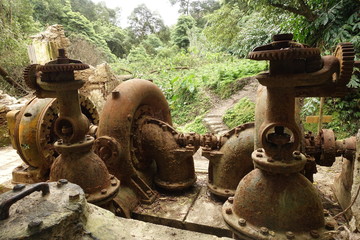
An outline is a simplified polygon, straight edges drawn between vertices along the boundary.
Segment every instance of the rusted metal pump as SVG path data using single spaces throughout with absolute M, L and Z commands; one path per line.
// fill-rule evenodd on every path
M 54 143 L 58 138 L 54 131 L 54 125 L 59 113 L 58 104 L 56 98 L 38 98 L 34 97 L 23 107 L 19 110 L 14 110 L 7 113 L 7 121 L 13 148 L 16 149 L 19 155 L 24 162 L 21 166 L 16 167 L 13 171 L 12 176 L 12 182 L 16 184 L 21 183 L 34 183 L 48 180 L 51 166 L 53 162 L 58 155 L 53 146 Z M 94 104 L 87 98 L 79 94 L 81 109 L 89 120 L 91 124 L 97 125 L 99 116 Z
M 319 49 L 292 41 L 292 34 L 274 35 L 274 42 L 264 46 L 257 47 L 249 54 L 249 58 L 255 60 L 270 60 L 270 71 L 256 76 L 260 83 L 266 87 L 266 110 L 263 121 L 258 127 L 256 146 L 252 156 L 256 168 L 241 180 L 236 190 L 234 198 L 229 198 L 223 207 L 223 217 L 238 239 L 311 239 L 316 238 L 325 239 L 329 238 L 329 233 L 325 228 L 325 221 L 321 201 L 316 191 L 310 182 L 300 173 L 304 168 L 308 158 L 299 151 L 302 135 L 295 119 L 295 96 L 338 96 L 347 93 L 346 85 L 350 79 L 352 72 L 354 53 L 351 44 L 342 44 L 338 46 L 334 56 L 321 57 Z
M 84 83 L 84 81 L 74 79 L 74 70 L 82 70 L 88 68 L 88 65 L 81 63 L 80 61 L 69 59 L 65 56 L 65 51 L 60 48 L 58 58 L 44 65 L 36 65 L 30 68 L 28 82 L 28 86 L 34 89 L 39 97 L 44 97 L 55 96 L 57 100 L 59 108 L 59 115 L 54 124 L 54 131 L 59 138 L 54 144 L 55 150 L 60 154 L 55 160 L 51 167 L 50 176 L 50 181 L 57 181 L 61 179 L 66 179 L 81 186 L 86 194 L 86 197 L 89 202 L 101 205 L 110 201 L 118 192 L 120 185 L 119 181 L 115 176 L 110 175 L 104 163 L 92 150 L 94 138 L 87 134 L 90 126 L 88 118 L 81 112 L 78 90 Z

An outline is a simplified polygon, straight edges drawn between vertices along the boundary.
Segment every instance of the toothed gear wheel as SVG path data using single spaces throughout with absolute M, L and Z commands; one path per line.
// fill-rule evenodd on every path
M 310 58 L 320 56 L 320 50 L 316 48 L 311 48 L 307 45 L 299 43 L 293 40 L 292 41 L 293 34 L 279 34 L 273 36 L 273 42 L 269 44 L 257 47 L 253 51 L 249 53 L 248 58 L 254 60 L 268 60 L 272 61 L 281 60 L 286 60 L 304 58 Z
M 24 69 L 23 76 L 24 80 L 26 85 L 31 89 L 35 90 L 37 89 L 36 76 L 37 66 L 38 68 L 39 64 L 33 64 L 28 66 Z
M 346 42 L 347 43 L 342 43 L 338 44 L 334 52 L 334 56 L 338 58 L 340 63 L 340 70 L 338 75 L 336 81 L 342 83 L 346 85 L 350 80 L 351 78 L 354 66 L 354 60 L 355 54 L 354 47 L 352 43 Z
M 253 52 L 249 53 L 248 58 L 254 60 L 268 60 L 272 61 L 277 60 L 286 60 L 304 58 L 309 58 L 314 57 L 320 55 L 320 50 L 315 48 L 287 48 L 283 49 L 271 50 L 257 51 L 255 48 Z
M 90 67 L 86 64 L 78 63 L 70 63 L 68 64 L 49 64 L 42 66 L 39 67 L 39 70 L 43 72 L 67 72 L 77 70 L 83 70 L 88 68 Z

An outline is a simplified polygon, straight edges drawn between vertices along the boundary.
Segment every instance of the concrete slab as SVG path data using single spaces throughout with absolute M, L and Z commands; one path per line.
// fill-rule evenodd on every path
M 141 204 L 135 208 L 132 213 L 132 217 L 136 219 L 148 222 L 179 228 L 183 228 L 183 223 L 190 208 L 193 204 L 199 193 L 201 188 L 198 184 L 194 184 L 196 185 L 185 192 L 175 193 L 168 193 L 170 192 L 163 193 L 159 192 L 157 198 L 154 203 L 150 204 Z
M 218 200 L 211 196 L 206 186 L 203 186 L 198 196 L 193 205 L 190 209 L 188 214 L 185 220 L 185 229 L 199 232 L 211 234 L 219 236 L 224 236 L 231 237 L 232 233 L 231 232 L 226 225 L 222 217 L 221 211 L 223 202 Z
M 0 148 L 0 184 L 2 184 L 9 181 L 12 177 L 12 170 L 23 163 L 21 159 L 14 149 L 10 146 L 9 146 L 7 147 Z

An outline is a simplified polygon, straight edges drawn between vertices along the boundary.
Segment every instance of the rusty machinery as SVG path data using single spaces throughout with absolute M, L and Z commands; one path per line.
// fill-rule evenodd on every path
M 258 98 L 267 99 L 257 106 L 255 129 L 251 123 L 241 125 L 218 137 L 211 134 L 181 133 L 173 128 L 168 104 L 160 89 L 149 81 L 138 79 L 129 80 L 116 87 L 108 97 L 100 117 L 97 135 L 93 148 L 98 157 L 90 149 L 94 139 L 86 134 L 89 126 L 86 119 L 78 109 L 77 89 L 84 83 L 73 79 L 73 70 L 80 70 L 86 67 L 80 62 L 67 59 L 62 50 L 58 59 L 43 66 L 33 66 L 28 69 L 29 78 L 28 83 L 40 97 L 57 97 L 60 107 L 60 116 L 53 125 L 54 132 L 61 138 L 53 146 L 61 154 L 51 167 L 50 180 L 65 178 L 83 187 L 89 201 L 96 203 L 113 199 L 117 215 L 130 216 L 131 211 L 139 202 L 150 203 L 155 199 L 155 186 L 169 191 L 182 191 L 192 186 L 196 180 L 192 155 L 201 146 L 203 155 L 210 160 L 209 165 L 208 188 L 214 195 L 225 198 L 236 195 L 225 203 L 223 213 L 225 220 L 238 236 L 259 239 L 271 239 L 274 235 L 279 239 L 293 235 L 304 237 L 320 235 L 324 232 L 324 220 L 321 204 L 311 184 L 299 172 L 316 161 L 325 165 L 332 161 L 325 154 L 345 154 L 352 150 L 350 140 L 346 142 L 325 142 L 331 134 L 326 130 L 318 137 L 307 136 L 303 137 L 295 117 L 295 97 L 314 96 L 340 96 L 347 92 L 346 84 L 349 80 L 349 72 L 352 68 L 351 61 L 353 50 L 349 44 L 340 45 L 336 51 L 336 56 L 328 56 L 321 58 L 319 50 L 291 41 L 290 35 L 278 35 L 272 44 L 255 49 L 250 58 L 257 60 L 270 60 L 270 74 L 262 74 L 257 76 L 261 84 L 265 85 Z M 310 180 L 313 173 L 311 169 L 304 173 Z M 282 205 L 275 202 L 280 198 L 285 199 Z M 300 142 L 303 142 L 302 149 L 306 156 L 300 152 Z M 304 186 L 300 191 L 297 184 Z M 121 181 L 120 189 L 117 178 Z M 263 214 L 270 208 L 270 212 Z M 256 149 L 254 153 L 254 141 Z
M 264 115 L 261 121 L 256 121 L 256 127 L 257 131 L 254 151 L 252 155 L 253 161 L 256 168 L 241 180 L 235 192 L 235 196 L 230 198 L 224 204 L 222 213 L 225 220 L 238 239 L 311 239 L 316 238 L 327 239 L 329 233 L 325 227 L 325 220 L 321 201 L 316 191 L 310 182 L 299 173 L 304 169 L 309 156 L 299 152 L 302 135 L 295 118 L 295 97 L 324 96 L 342 96 L 348 92 L 346 85 L 351 78 L 354 62 L 354 50 L 351 43 L 339 44 L 334 55 L 321 57 L 319 49 L 310 47 L 292 40 L 292 34 L 274 35 L 274 42 L 256 48 L 249 54 L 249 58 L 255 60 L 270 60 L 270 66 L 269 71 L 256 76 L 265 91 L 266 99 Z M 325 155 L 332 151 L 345 152 L 347 147 L 333 141 L 331 147 L 327 146 L 330 134 L 323 130 L 320 136 L 313 153 L 320 152 L 325 148 Z M 311 150 L 311 144 L 308 140 L 307 150 Z M 320 162 L 325 161 L 318 157 Z
M 59 113 L 57 102 L 55 98 L 38 98 L 34 97 L 23 107 L 19 110 L 14 110 L 7 113 L 7 120 L 13 147 L 25 163 L 15 169 L 12 174 L 13 175 L 12 182 L 16 184 L 19 183 L 33 183 L 48 180 L 51 165 L 58 155 L 53 146 L 54 143 L 58 138 L 54 132 L 54 125 Z M 93 125 L 97 125 L 99 116 L 94 105 L 89 99 L 82 95 L 80 95 L 81 110 L 87 117 Z
M 118 192 L 121 182 L 115 177 L 110 175 L 104 163 L 92 150 L 94 138 L 89 135 L 90 125 L 89 117 L 93 123 L 97 124 L 97 114 L 93 105 L 83 97 L 79 97 L 78 90 L 86 82 L 74 79 L 74 70 L 85 70 L 89 66 L 78 61 L 66 58 L 64 49 L 60 49 L 58 58 L 44 65 L 32 65 L 25 70 L 25 79 L 28 86 L 35 90 L 35 94 L 39 97 L 32 100 L 19 112 L 9 115 L 10 122 L 13 126 L 13 144 L 22 158 L 30 167 L 27 176 L 32 175 L 32 169 L 37 169 L 37 176 L 33 177 L 33 181 L 44 181 L 48 175 L 50 181 L 57 181 L 61 179 L 66 179 L 81 186 L 85 190 L 87 201 L 100 205 L 108 203 Z M 21 174 L 15 168 L 14 181 Z M 81 105 L 84 112 L 88 117 L 81 112 Z
M 202 135 L 195 133 L 181 133 L 173 129 L 168 104 L 161 90 L 149 80 L 133 79 L 120 84 L 108 97 L 101 115 L 94 150 L 102 158 L 111 173 L 121 180 L 122 186 L 119 193 L 114 200 L 119 210 L 127 216 L 138 200 L 145 203 L 151 203 L 155 198 L 154 186 L 170 191 L 181 191 L 190 187 L 195 183 L 196 179 L 194 168 L 193 155 L 199 147 L 203 147 L 203 155 L 210 159 L 209 168 L 209 187 L 211 192 L 221 197 L 227 197 L 233 195 L 237 185 L 241 178 L 254 168 L 250 156 L 253 149 L 254 124 L 248 124 L 242 125 L 230 131 L 223 136 L 219 137 L 209 134 Z

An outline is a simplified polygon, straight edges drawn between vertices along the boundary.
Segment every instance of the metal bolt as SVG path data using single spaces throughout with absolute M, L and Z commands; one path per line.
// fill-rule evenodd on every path
M 310 234 L 313 238 L 319 238 L 320 236 L 317 230 L 312 230 L 311 229 Z
M 228 200 L 228 202 L 232 204 L 234 200 L 234 197 L 229 197 Z
M 256 154 L 256 157 L 261 158 L 264 156 L 261 154 Z
M 265 227 L 261 227 L 260 230 L 260 231 L 263 235 L 267 235 L 269 233 L 269 229 Z
M 241 218 L 238 220 L 238 224 L 241 226 L 245 226 L 246 224 L 246 220 L 242 218 Z
M 334 223 L 330 222 L 326 222 L 325 224 L 325 228 L 328 230 L 334 230 L 335 228 L 335 227 Z
M 295 238 L 295 234 L 293 232 L 289 231 L 287 232 L 285 233 L 287 234 L 285 234 L 288 240 L 289 239 L 294 239 Z
M 107 193 L 107 189 L 102 189 L 101 192 L 101 194 L 106 194 Z
M 69 200 L 74 201 L 74 200 L 78 200 L 80 196 L 80 193 L 78 192 L 72 192 L 74 193 L 70 193 L 69 196 Z
M 151 190 L 147 190 L 146 193 L 150 196 L 154 195 L 153 194 Z
M 232 209 L 230 208 L 228 208 L 225 210 L 226 214 L 232 214 Z
M 59 181 L 58 179 L 57 186 L 60 187 L 68 183 L 68 180 L 64 179 L 60 179 Z
M 120 96 L 120 92 L 118 91 L 113 91 L 112 94 L 112 98 L 115 99 L 119 98 Z
M 32 231 L 33 230 L 38 230 L 42 224 L 43 222 L 42 220 L 37 219 L 30 221 L 30 223 L 28 225 L 28 229 Z
M 16 191 L 14 192 L 19 191 L 20 191 L 24 189 L 26 185 L 24 184 L 17 184 L 13 187 L 13 191 Z

